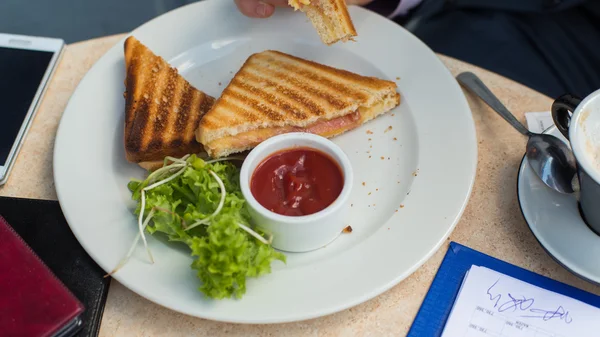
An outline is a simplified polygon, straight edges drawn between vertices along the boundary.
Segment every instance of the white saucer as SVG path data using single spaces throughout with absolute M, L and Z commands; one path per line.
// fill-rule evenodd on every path
M 529 165 L 528 161 L 525 156 L 520 167 L 517 186 L 520 206 L 524 217 L 534 235 L 542 246 L 557 262 L 576 275 L 592 283 L 600 284 L 600 264 L 597 259 L 600 254 L 600 236 L 596 235 L 586 224 L 580 215 L 576 195 L 567 195 L 556 192 L 545 185 L 535 174 Z M 568 142 L 554 126 L 544 132 L 558 137 L 565 142 Z

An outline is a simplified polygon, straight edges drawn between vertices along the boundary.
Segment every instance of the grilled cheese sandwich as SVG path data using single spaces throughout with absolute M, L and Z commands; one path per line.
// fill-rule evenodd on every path
M 291 132 L 309 132 L 328 137 L 333 137 L 355 128 L 380 115 L 396 107 L 401 101 L 394 82 L 359 75 L 309 61 L 276 51 L 266 51 L 251 56 L 236 75 L 212 108 L 203 118 L 196 133 L 196 137 L 211 157 L 221 157 L 251 149 L 266 139 L 279 134 Z
M 161 57 L 156 55 L 134 37 L 130 36 L 125 40 L 124 48 L 126 69 L 125 92 L 125 119 L 124 142 L 127 161 L 138 163 L 143 167 L 151 169 L 162 163 L 163 159 L 167 156 L 180 157 L 186 154 L 199 152 L 203 150 L 202 145 L 195 140 L 195 132 L 202 117 L 214 103 L 214 98 L 196 89 Z

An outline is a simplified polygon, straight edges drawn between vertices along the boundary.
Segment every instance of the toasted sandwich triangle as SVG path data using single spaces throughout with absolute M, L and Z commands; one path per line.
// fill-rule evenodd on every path
M 204 145 L 205 150 L 213 157 L 220 157 L 250 149 L 266 139 L 278 134 L 297 131 L 311 132 L 326 137 L 332 137 L 355 128 L 385 112 L 389 111 L 399 104 L 400 96 L 396 91 L 397 86 L 394 82 L 363 76 L 310 61 L 277 51 L 266 51 L 250 56 L 202 120 L 196 133 L 197 140 Z
M 323 43 L 330 45 L 340 41 L 345 42 L 353 40 L 357 35 L 354 25 L 352 21 L 346 4 L 346 0 L 313 0 L 308 4 L 304 5 L 303 2 L 296 4 L 292 4 L 293 7 L 298 8 L 306 14 L 319 35 Z
M 187 154 L 201 152 L 203 149 L 201 144 L 196 141 L 194 133 L 197 128 L 202 117 L 210 108 L 215 99 L 195 88 L 161 57 L 156 55 L 132 35 L 126 39 L 124 46 L 126 72 L 125 87 L 125 119 L 124 142 L 127 160 L 131 162 L 142 163 L 144 167 L 151 167 L 148 162 L 162 161 L 166 156 L 180 157 Z

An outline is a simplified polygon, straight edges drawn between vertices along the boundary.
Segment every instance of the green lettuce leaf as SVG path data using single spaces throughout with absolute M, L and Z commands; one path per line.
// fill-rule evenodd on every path
M 144 218 L 154 209 L 153 216 L 145 230 L 151 234 L 161 233 L 167 236 L 170 241 L 182 242 L 190 248 L 191 254 L 195 259 L 191 266 L 195 270 L 202 283 L 199 290 L 212 299 L 240 298 L 246 293 L 246 279 L 271 273 L 271 263 L 275 260 L 286 262 L 285 255 L 274 250 L 271 246 L 260 241 L 241 228 L 238 224 L 251 228 L 260 235 L 265 236 L 253 224 L 239 185 L 239 168 L 232 163 L 225 161 L 208 164 L 203 160 L 192 155 L 186 161 L 186 167 L 174 167 L 171 171 L 151 175 L 144 181 L 130 181 L 128 187 L 132 193 L 132 198 L 138 202 L 135 214 L 139 215 L 141 208 L 142 189 L 170 177 L 183 170 L 177 177 L 155 188 L 145 191 L 145 203 Z M 214 172 L 222 181 L 226 192 L 224 204 L 220 212 L 211 218 L 212 214 L 217 210 L 222 196 L 219 184 L 209 171 Z M 189 229 L 197 220 L 209 219 L 207 224 L 202 224 Z

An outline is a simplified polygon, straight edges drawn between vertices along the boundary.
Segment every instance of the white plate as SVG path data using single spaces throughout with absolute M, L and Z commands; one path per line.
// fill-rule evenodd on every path
M 352 234 L 344 235 L 326 248 L 306 254 L 288 254 L 288 264 L 274 263 L 272 274 L 248 282 L 248 291 L 242 300 L 210 301 L 197 290 L 199 282 L 190 266 L 192 260 L 186 248 L 153 237 L 149 243 L 156 260 L 154 265 L 148 264 L 142 248 L 114 277 L 131 290 L 159 304 L 189 315 L 230 322 L 269 323 L 309 319 L 349 308 L 382 293 L 411 274 L 433 254 L 450 234 L 465 208 L 474 181 L 477 157 L 475 129 L 470 110 L 463 94 L 453 77 L 431 50 L 398 25 L 362 8 L 352 7 L 351 13 L 359 33 L 358 42 L 325 47 L 303 14 L 281 9 L 269 20 L 248 19 L 239 14 L 231 1 L 208 0 L 189 5 L 166 14 L 136 29 L 132 34 L 170 62 L 195 86 L 216 97 L 250 54 L 268 49 L 275 49 L 362 74 L 398 81 L 402 100 L 400 108 L 334 140 L 348 154 L 355 171 L 352 210 L 346 220 L 354 229 Z M 54 168 L 56 189 L 62 208 L 74 234 L 93 259 L 105 270 L 112 270 L 129 248 L 137 229 L 127 184 L 129 178 L 143 176 L 143 170 L 125 160 L 123 145 L 124 75 L 123 44 L 118 42 L 93 66 L 75 91 L 61 120 L 55 147 Z
M 579 212 L 578 204 L 575 194 L 569 195 L 559 193 L 546 186 L 535 174 L 531 168 L 526 157 L 524 157 L 519 171 L 518 184 L 518 197 L 523 215 L 532 232 L 544 249 L 560 264 L 578 276 L 593 283 L 600 284 L 600 265 L 597 258 L 600 254 L 600 237 L 591 230 L 584 222 Z M 567 141 L 554 125 L 545 132 L 560 138 L 566 144 Z

